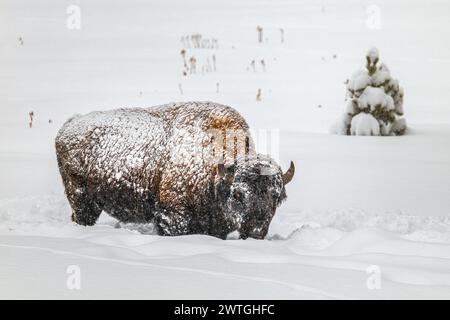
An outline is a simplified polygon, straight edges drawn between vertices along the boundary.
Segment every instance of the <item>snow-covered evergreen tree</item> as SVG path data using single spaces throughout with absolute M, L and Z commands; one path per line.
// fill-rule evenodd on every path
M 371 48 L 366 55 L 366 68 L 353 73 L 352 77 L 346 82 L 348 103 L 344 114 L 334 129 L 335 133 L 346 135 L 401 135 L 405 133 L 406 129 L 406 122 L 403 116 L 403 88 L 399 86 L 398 81 L 391 77 L 390 71 L 387 66 L 379 61 L 379 53 L 377 48 Z

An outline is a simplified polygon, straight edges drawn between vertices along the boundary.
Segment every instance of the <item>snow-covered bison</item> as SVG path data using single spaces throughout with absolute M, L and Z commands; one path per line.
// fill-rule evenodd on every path
M 230 232 L 237 231 L 242 239 L 250 237 L 261 239 L 265 237 L 276 209 L 286 197 L 285 186 L 294 176 L 293 162 L 285 174 L 270 157 L 256 154 L 247 123 L 237 111 L 230 107 L 210 102 L 187 102 L 170 104 L 147 108 L 136 108 L 94 112 L 84 115 L 75 116 L 67 121 L 60 130 L 55 140 L 58 163 L 68 199 L 72 208 L 72 220 L 81 225 L 94 225 L 103 210 L 120 221 L 140 223 L 154 221 L 160 235 L 206 234 L 225 239 Z

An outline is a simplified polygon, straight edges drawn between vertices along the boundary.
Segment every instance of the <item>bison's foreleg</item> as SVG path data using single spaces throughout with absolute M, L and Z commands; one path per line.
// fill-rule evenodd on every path
M 173 210 L 159 207 L 155 213 L 155 224 L 157 228 L 158 234 L 166 236 L 173 236 L 186 235 L 191 233 L 190 226 L 190 220 L 189 216 L 185 211 L 181 209 Z
M 91 226 L 95 224 L 100 215 L 102 211 L 101 207 L 96 203 L 88 196 L 78 195 L 74 197 L 73 196 L 70 202 L 72 209 L 72 221 L 78 224 L 86 226 Z

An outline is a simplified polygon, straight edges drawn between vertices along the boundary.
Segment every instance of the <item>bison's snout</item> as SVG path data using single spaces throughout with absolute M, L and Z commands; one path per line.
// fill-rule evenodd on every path
M 254 214 L 249 216 L 253 217 L 245 221 L 241 229 L 240 234 L 240 238 L 243 239 L 251 238 L 258 239 L 264 239 L 268 232 L 269 226 L 275 213 L 276 208 L 265 211 L 260 211 L 257 213 L 252 213 Z
M 251 238 L 259 240 L 263 240 L 265 237 L 267 233 L 267 232 L 263 234 L 258 233 L 242 234 L 241 233 L 240 238 L 244 240 L 248 238 Z

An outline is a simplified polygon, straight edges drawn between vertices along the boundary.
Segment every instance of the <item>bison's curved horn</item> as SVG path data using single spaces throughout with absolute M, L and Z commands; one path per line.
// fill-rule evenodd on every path
M 295 171 L 295 167 L 293 162 L 291 160 L 289 169 L 282 175 L 282 178 L 284 185 L 288 184 L 292 179 L 294 175 Z

